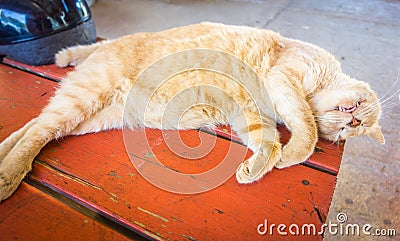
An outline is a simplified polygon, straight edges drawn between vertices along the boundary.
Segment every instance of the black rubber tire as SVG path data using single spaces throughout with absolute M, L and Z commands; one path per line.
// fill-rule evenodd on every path
M 19 43 L 6 45 L 0 45 L 0 56 L 6 56 L 17 61 L 31 65 L 41 65 L 52 64 L 55 60 L 54 56 L 60 49 L 76 45 L 89 44 L 96 42 L 97 36 L 95 26 L 92 18 L 82 23 L 73 28 L 51 35 L 37 39 Z

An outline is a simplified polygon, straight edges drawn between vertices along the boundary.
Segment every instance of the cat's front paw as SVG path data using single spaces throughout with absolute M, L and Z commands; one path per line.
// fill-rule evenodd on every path
M 276 168 L 281 169 L 289 167 L 303 162 L 307 160 L 308 158 L 313 152 L 309 150 L 300 148 L 291 148 L 286 146 L 283 149 L 281 158 L 275 165 Z
M 270 171 L 281 158 L 281 143 L 275 143 L 273 144 L 269 143 L 265 143 L 262 150 L 258 152 L 254 153 L 254 155 L 244 162 L 240 164 L 236 172 L 236 178 L 238 182 L 242 184 L 246 184 L 254 182 L 258 180 L 264 176 L 268 171 Z

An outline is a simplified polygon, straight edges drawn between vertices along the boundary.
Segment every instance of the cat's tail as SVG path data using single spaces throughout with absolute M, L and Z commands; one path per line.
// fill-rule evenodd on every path
M 79 45 L 71 47 L 66 48 L 59 51 L 55 56 L 55 61 L 56 65 L 60 67 L 75 66 L 79 64 L 92 54 L 95 51 L 100 47 L 111 42 L 111 40 L 103 40 L 90 45 Z

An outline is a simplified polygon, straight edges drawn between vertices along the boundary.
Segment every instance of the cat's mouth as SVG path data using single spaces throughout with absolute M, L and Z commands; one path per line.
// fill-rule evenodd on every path
M 361 104 L 360 100 L 359 102 L 358 100 L 354 105 L 346 106 L 339 106 L 335 107 L 335 110 L 342 112 L 351 114 L 352 116 L 352 118 L 351 121 L 346 125 L 352 127 L 356 127 L 360 125 L 361 125 L 362 121 L 356 118 L 353 114 Z

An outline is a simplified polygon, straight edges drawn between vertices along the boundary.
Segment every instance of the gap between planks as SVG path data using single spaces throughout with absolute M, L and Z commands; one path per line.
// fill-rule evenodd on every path
M 100 223 L 125 236 L 133 240 L 143 241 L 148 240 L 164 240 L 150 232 L 146 232 L 142 230 L 139 232 L 120 222 L 112 216 L 94 209 L 86 205 L 79 200 L 67 194 L 53 186 L 45 185 L 39 181 L 32 178 L 28 174 L 23 181 L 23 182 L 35 188 L 53 198 L 84 215 Z M 59 173 L 64 173 L 53 167 L 47 165 L 47 168 L 51 168 Z M 72 178 L 77 182 L 77 178 L 83 182 L 86 182 L 77 177 Z M 40 163 L 36 159 L 35 162 Z

